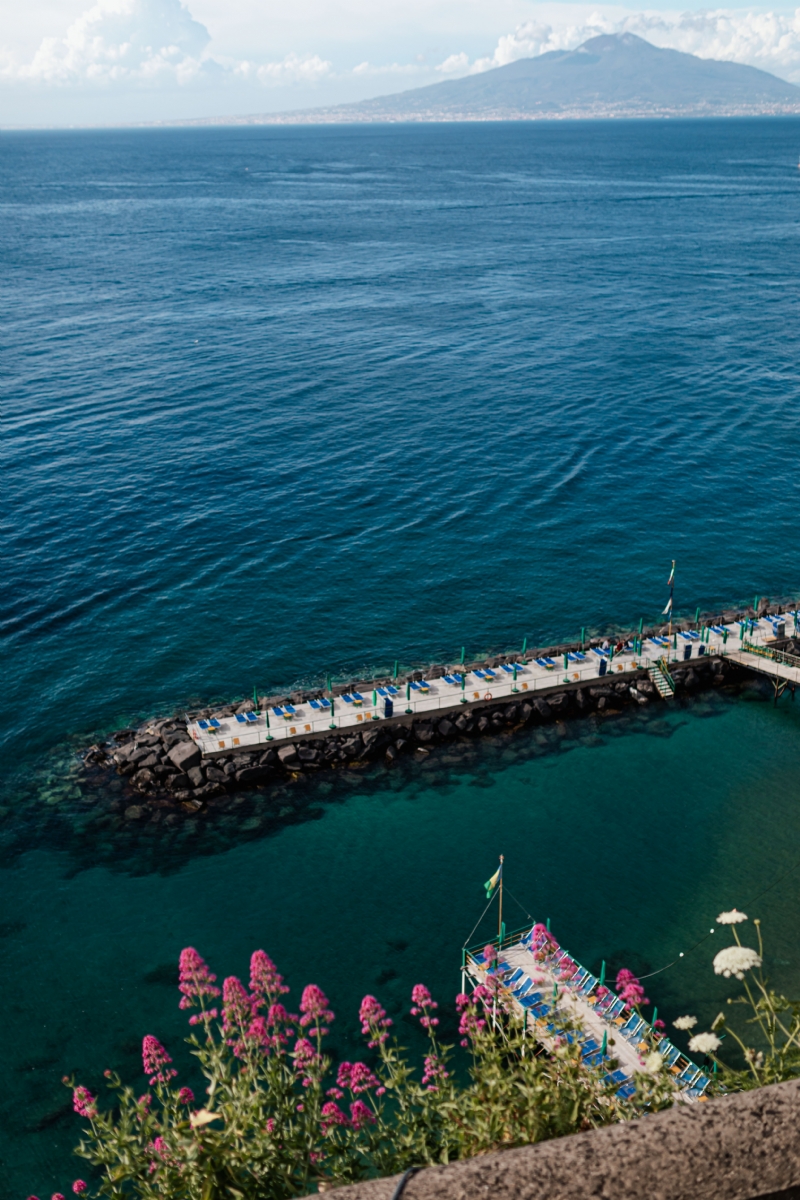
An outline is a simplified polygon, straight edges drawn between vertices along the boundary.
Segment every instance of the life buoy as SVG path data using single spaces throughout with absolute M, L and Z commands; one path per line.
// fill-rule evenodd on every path
M 484 696 L 484 700 L 487 701 L 491 701 L 493 697 L 491 692 L 487 692 Z

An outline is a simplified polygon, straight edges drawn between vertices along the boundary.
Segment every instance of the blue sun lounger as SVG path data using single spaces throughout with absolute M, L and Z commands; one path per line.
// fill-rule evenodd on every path
M 546 669 L 550 670 L 554 669 L 554 665 L 553 661 L 548 658 L 537 658 L 535 661 L 537 665 Z
M 290 716 L 295 716 L 297 711 L 292 704 L 284 704 L 284 714 Z
M 604 1077 L 604 1081 L 616 1084 L 624 1084 L 630 1077 L 621 1069 L 617 1069 L 609 1073 Z
M 283 707 L 278 706 L 273 706 L 272 710 L 274 715 L 281 717 L 285 715 Z
M 350 694 L 343 694 L 341 698 L 348 704 L 354 704 L 354 697 Z
M 517 968 L 507 981 L 507 986 L 511 987 L 517 985 L 520 979 L 525 975 L 521 968 Z
M 456 676 L 448 674 L 443 677 L 445 683 L 449 685 L 454 686 L 460 683 Z
M 200 729 L 204 731 L 208 730 L 209 726 L 209 722 L 206 720 L 198 720 L 197 724 Z
M 599 658 L 604 659 L 608 659 L 610 652 L 601 648 L 593 647 L 590 652 Z
M 509 666 L 508 664 L 501 664 L 500 669 L 507 674 L 512 675 L 514 670 L 513 666 Z
M 235 716 L 237 723 L 242 725 L 247 724 L 246 719 L 244 714 L 237 713 Z
M 585 655 L 579 652 L 568 652 L 567 655 L 568 661 L 575 662 L 585 661 Z
M 726 631 L 724 627 L 719 625 L 711 625 L 711 631 L 716 634 L 723 637 Z
M 209 719 L 209 726 L 214 730 L 218 730 L 222 727 L 220 721 L 216 718 L 213 717 Z
M 310 706 L 316 711 L 329 709 L 331 706 L 331 702 L 326 698 L 323 697 L 310 701 Z
M 652 636 L 648 639 L 659 647 L 667 647 L 669 644 L 669 639 L 659 636 Z
M 488 679 L 491 680 L 495 679 L 497 676 L 495 671 L 490 668 L 485 668 L 485 674 Z
M 703 1094 L 710 1084 L 710 1079 L 706 1076 L 701 1074 L 700 1076 L 696 1078 L 687 1094 L 692 1097 L 697 1098 Z

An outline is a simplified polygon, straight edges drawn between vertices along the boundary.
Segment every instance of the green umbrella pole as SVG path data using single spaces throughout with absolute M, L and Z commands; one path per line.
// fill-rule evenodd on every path
M 331 676 L 332 675 L 328 674 L 326 684 L 328 693 L 332 696 L 332 683 Z
M 606 968 L 606 963 L 604 959 L 601 964 L 601 969 L 599 979 L 599 985 L 602 986 L 605 984 Z
M 410 715 L 413 711 L 410 705 L 410 681 L 407 685 L 406 692 L 407 706 L 406 713 Z
M 606 1053 L 608 1041 L 608 1032 L 604 1031 L 601 1049 L 601 1054 L 603 1057 Z
M 461 703 L 467 703 L 465 692 L 466 676 L 466 671 L 463 671 L 461 677 L 461 686 L 462 690 Z
M 335 716 L 335 701 L 331 695 L 331 716 L 330 729 L 336 729 Z
M 654 1007 L 653 1014 L 652 1022 L 651 1024 L 655 1032 L 656 1021 L 658 1017 L 658 1011 L 657 1007 Z
M 462 646 L 461 651 L 460 664 L 463 665 L 465 661 L 465 647 Z
M 695 621 L 695 625 L 698 626 L 699 624 L 700 608 L 698 605 L 696 612 Z
M 269 712 L 268 707 L 265 711 L 266 726 L 267 730 L 267 735 L 266 740 L 273 740 L 270 730 L 270 723 Z
M 393 677 L 395 681 L 397 680 L 399 663 L 396 659 L 394 663 Z
M 641 638 L 643 631 L 643 618 L 640 618 L 638 628 L 638 634 L 640 638 Z
M 524 660 L 526 654 L 527 646 L 527 637 L 524 636 L 522 649 L 521 656 Z
M 514 663 L 513 674 L 513 684 L 512 691 L 516 693 L 518 689 L 516 685 L 517 679 L 517 667 Z
M 581 635 L 580 639 L 581 645 L 581 649 L 583 652 L 585 640 L 585 627 L 581 627 Z
M 258 711 L 258 705 L 257 688 L 254 684 L 254 711 Z
M 377 710 L 377 691 L 373 690 L 372 698 L 372 702 L 373 708 Z M 373 715 L 373 719 L 379 719 L 377 711 Z
M 758 607 L 759 597 L 757 594 L 754 599 L 754 605 L 753 603 L 754 612 L 757 612 Z

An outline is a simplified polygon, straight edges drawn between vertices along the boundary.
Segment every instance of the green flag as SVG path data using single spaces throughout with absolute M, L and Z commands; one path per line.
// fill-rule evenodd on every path
M 487 900 L 491 898 L 500 881 L 502 874 L 502 863 L 493 875 L 484 885 L 486 892 L 486 896 Z

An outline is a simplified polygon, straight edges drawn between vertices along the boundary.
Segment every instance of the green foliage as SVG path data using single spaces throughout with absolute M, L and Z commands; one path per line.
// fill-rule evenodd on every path
M 219 989 L 198 955 L 189 970 L 182 969 L 183 1007 L 199 1006 L 189 1044 L 207 1084 L 203 1106 L 177 1086 L 167 1053 L 154 1038 L 145 1039 L 144 1059 L 151 1090 L 140 1099 L 112 1073 L 106 1075 L 115 1103 L 104 1110 L 81 1088 L 76 1093 L 76 1107 L 90 1123 L 76 1152 L 97 1168 L 96 1195 L 154 1200 L 283 1200 L 327 1187 L 530 1143 L 631 1118 L 673 1103 L 673 1085 L 664 1071 L 636 1076 L 636 1095 L 624 1101 L 606 1075 L 617 1063 L 592 1068 L 583 1063 L 573 1028 L 563 1027 L 545 1049 L 497 994 L 484 987 L 458 999 L 461 1043 L 469 1059 L 457 1077 L 456 1048 L 439 1044 L 435 1004 L 422 984 L 414 988 L 412 1009 L 428 1036 L 428 1048 L 420 1069 L 412 1067 L 407 1052 L 388 1036 L 389 1019 L 374 997 L 363 998 L 360 1016 L 372 1063 L 340 1064 L 336 1073 L 321 1047 L 332 1015 L 319 988 L 305 988 L 299 1017 L 286 1012 L 279 1002 L 283 982 L 274 970 L 252 981 L 249 995 L 237 980 L 226 980 L 221 1018 L 206 1005 Z

